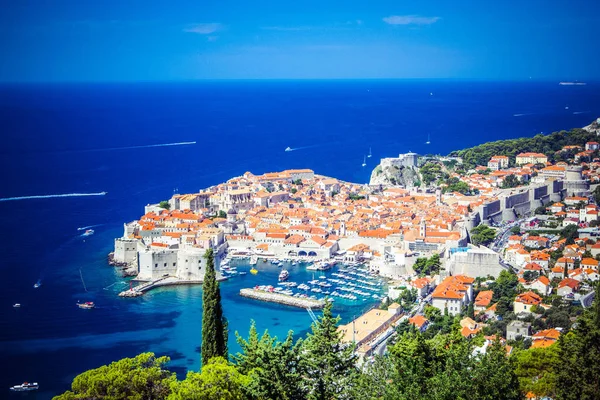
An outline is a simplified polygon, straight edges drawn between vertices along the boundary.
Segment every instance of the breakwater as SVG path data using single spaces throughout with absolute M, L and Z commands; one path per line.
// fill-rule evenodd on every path
M 324 307 L 325 303 L 324 301 L 307 298 L 300 298 L 283 294 L 270 292 L 259 290 L 246 288 L 239 291 L 241 296 L 257 300 L 277 303 L 285 305 L 303 308 L 310 308 L 319 309 Z
M 159 287 L 185 285 L 201 284 L 203 282 L 194 280 L 186 281 L 171 277 L 166 277 L 160 279 L 142 284 L 121 292 L 119 294 L 120 297 L 137 297 L 142 295 L 146 292 L 152 289 Z

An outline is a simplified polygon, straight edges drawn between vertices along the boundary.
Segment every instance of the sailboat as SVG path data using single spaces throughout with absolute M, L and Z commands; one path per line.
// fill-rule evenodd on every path
M 428 138 L 426 144 L 430 144 L 431 143 L 430 140 L 430 136 L 428 133 Z
M 370 146 L 369 153 L 367 156 L 367 158 L 371 158 L 372 157 L 372 153 L 371 148 Z
M 364 160 L 362 164 L 362 167 L 365 167 L 367 165 L 366 162 L 366 157 L 365 155 Z

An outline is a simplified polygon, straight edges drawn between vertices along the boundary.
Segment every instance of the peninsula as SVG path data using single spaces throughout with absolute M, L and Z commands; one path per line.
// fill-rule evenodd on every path
M 150 286 L 202 281 L 205 268 L 204 252 L 212 248 L 220 265 L 226 257 L 281 259 L 308 263 L 331 262 L 365 264 L 370 272 L 395 280 L 411 273 L 419 255 L 440 254 L 453 273 L 468 273 L 473 277 L 497 276 L 504 269 L 497 255 L 478 248 L 470 248 L 469 253 L 481 260 L 477 269 L 467 262 L 456 263 L 454 249 L 465 248 L 471 241 L 470 232 L 480 224 L 497 224 L 529 215 L 538 208 L 564 199 L 589 195 L 590 182 L 597 182 L 600 178 L 594 161 L 600 145 L 590 139 L 598 135 L 598 121 L 584 129 L 515 141 L 529 140 L 528 149 L 550 138 L 557 147 L 551 154 L 528 152 L 505 155 L 499 143 L 494 147 L 501 150 L 479 166 L 472 150 L 463 150 L 449 157 L 423 157 L 413 153 L 383 159 L 373 172 L 375 178 L 382 171 L 405 169 L 414 175 L 403 185 L 383 179 L 364 186 L 316 174 L 310 169 L 288 170 L 257 175 L 247 172 L 224 183 L 191 194 L 175 194 L 168 200 L 146 206 L 144 215 L 140 219 L 124 224 L 123 236 L 116 239 L 111 259 L 114 264 L 128 267 L 137 280 L 156 283 Z

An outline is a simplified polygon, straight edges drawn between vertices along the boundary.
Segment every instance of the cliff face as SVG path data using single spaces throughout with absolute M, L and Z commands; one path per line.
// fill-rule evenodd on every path
M 371 172 L 370 185 L 397 185 L 407 187 L 411 187 L 420 184 L 420 176 L 416 167 L 411 167 L 383 166 L 379 165 Z

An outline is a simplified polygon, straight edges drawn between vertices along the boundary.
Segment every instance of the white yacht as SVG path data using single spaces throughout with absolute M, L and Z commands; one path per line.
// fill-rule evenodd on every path
M 21 392 L 37 390 L 39 389 L 39 386 L 37 382 L 32 383 L 24 382 L 23 384 L 10 387 L 10 391 Z
M 278 278 L 280 282 L 286 281 L 289 277 L 289 272 L 285 269 L 281 271 Z

